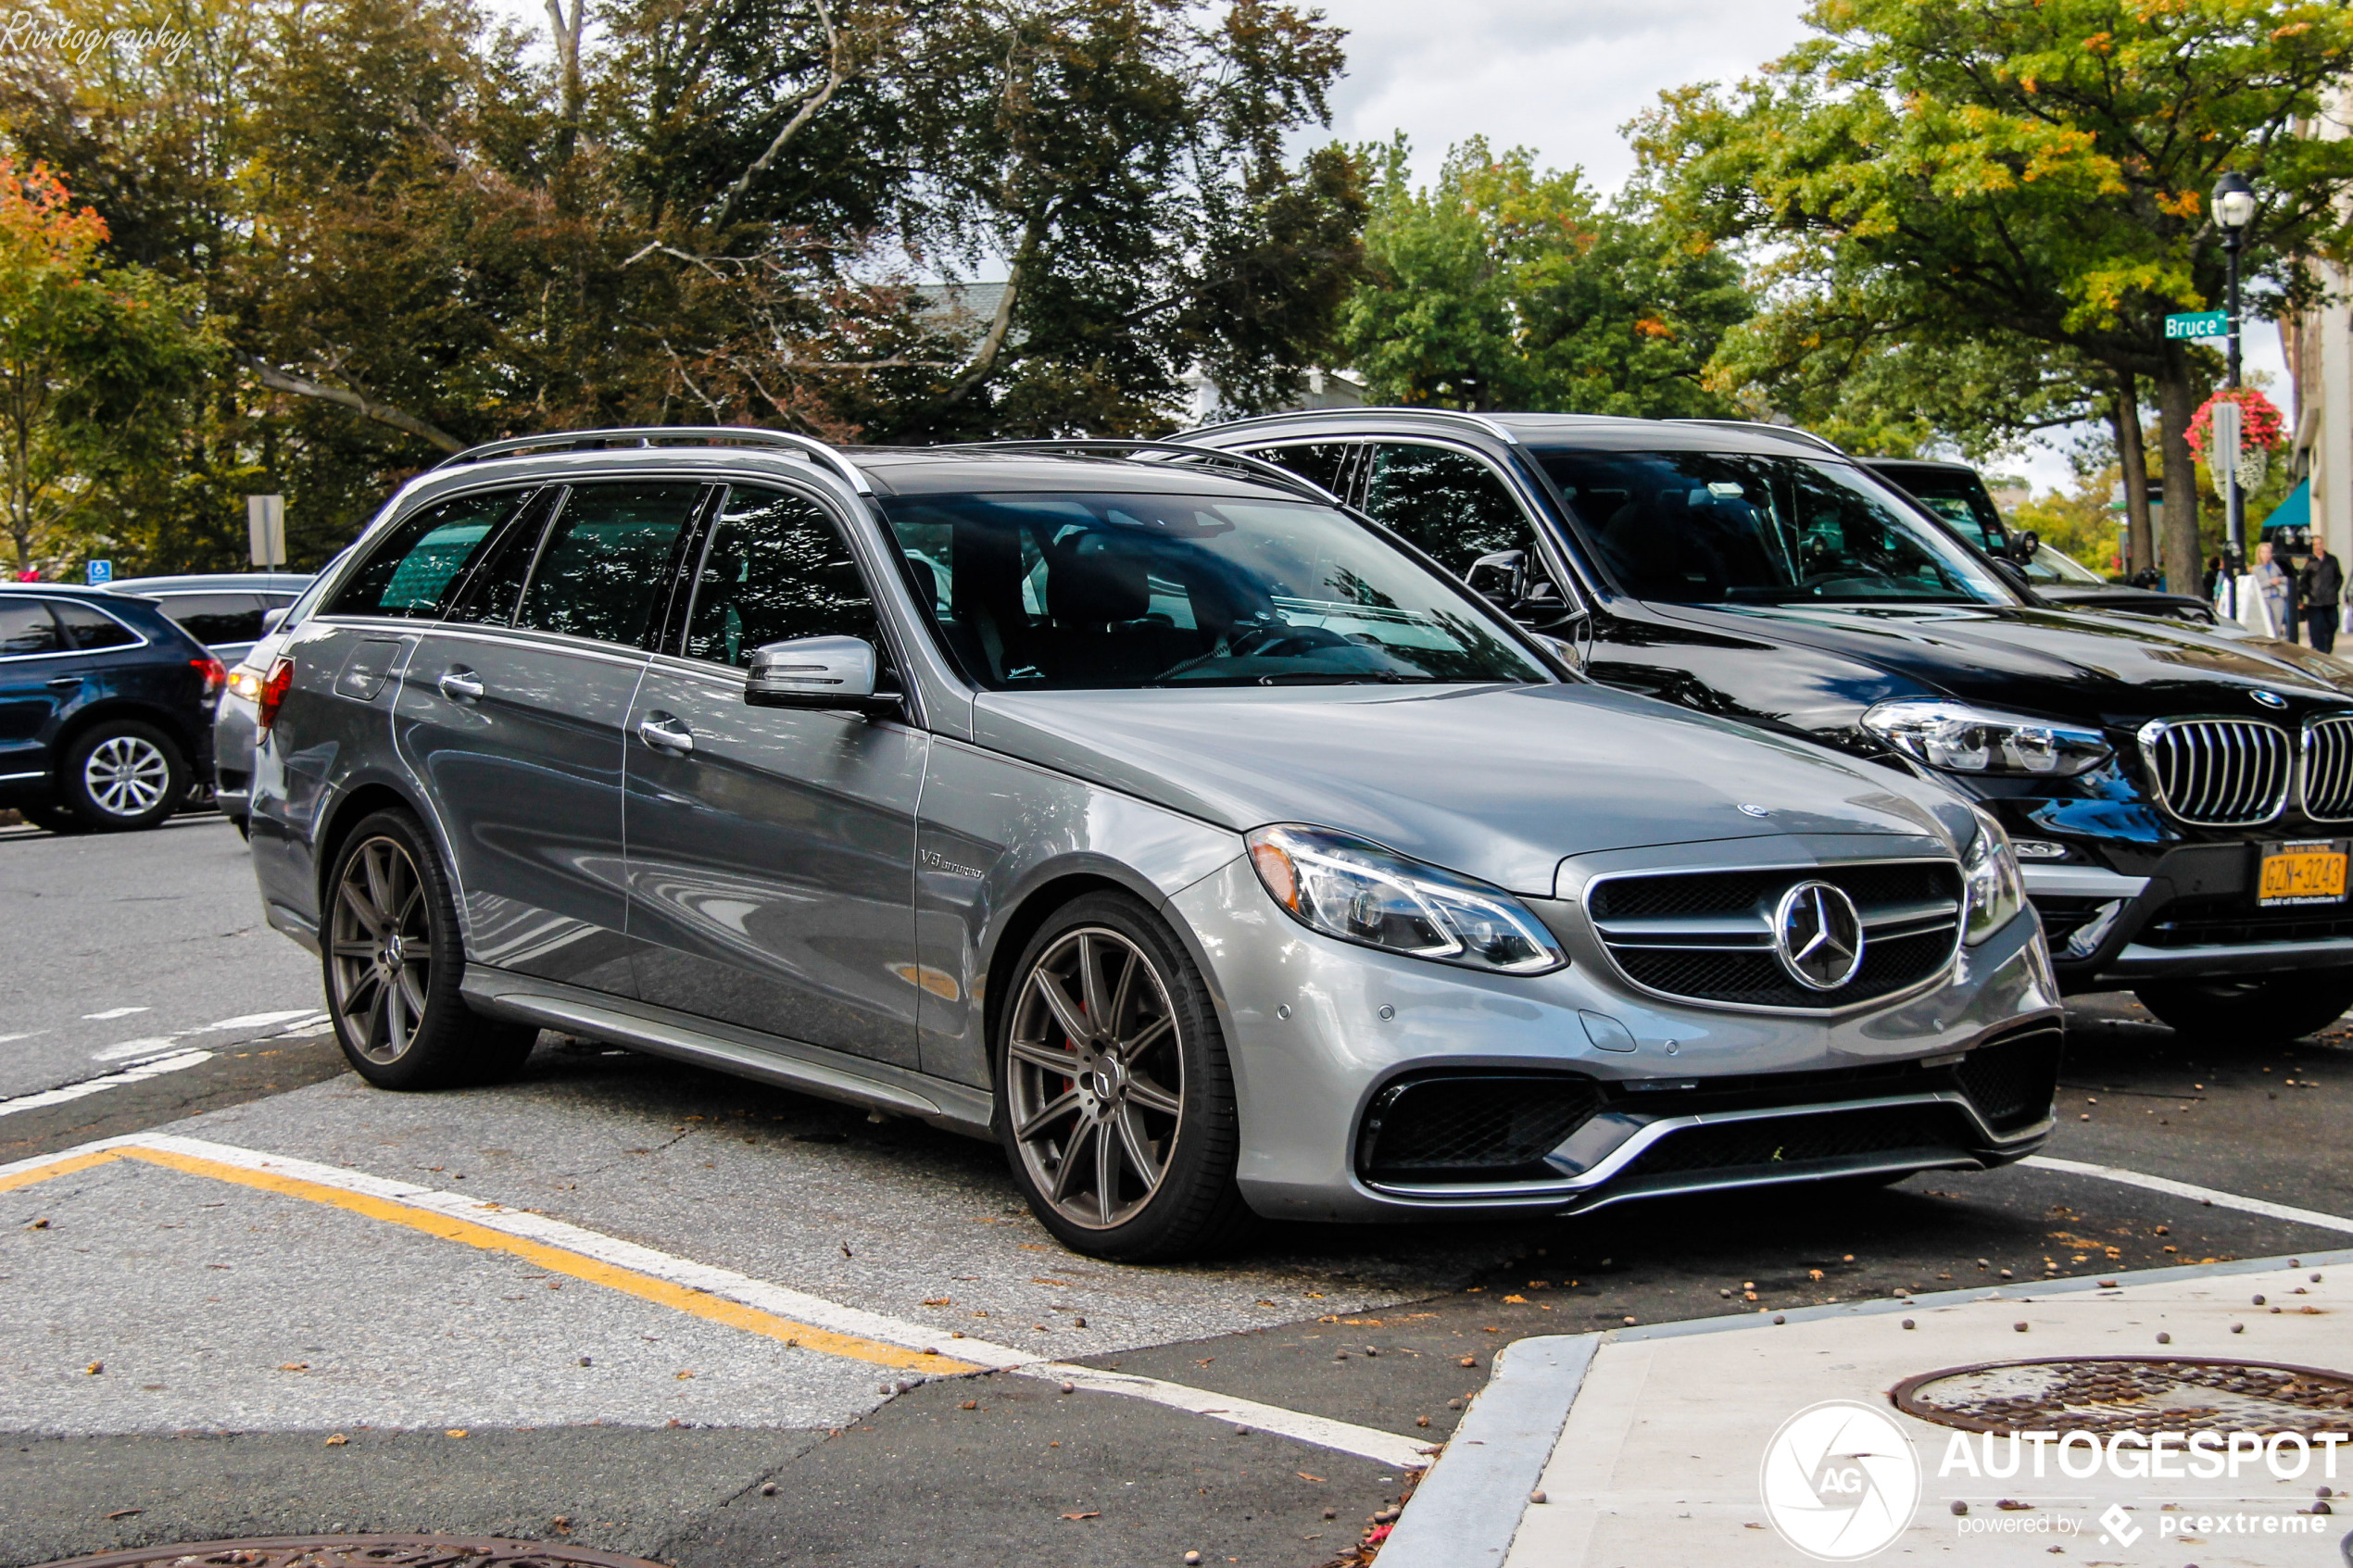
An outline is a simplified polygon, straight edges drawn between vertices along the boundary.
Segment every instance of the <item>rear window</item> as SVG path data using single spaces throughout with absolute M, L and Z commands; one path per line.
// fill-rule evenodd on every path
M 0 658 L 19 657 L 54 653 L 61 650 L 60 632 L 44 602 L 37 600 L 21 600 L 14 602 L 0 602 Z
M 198 641 L 208 646 L 255 641 L 259 637 L 264 601 L 250 594 L 197 594 L 163 596 L 157 602 L 164 614 L 191 633 Z
M 52 607 L 63 627 L 69 646 L 77 650 L 94 650 L 135 645 L 142 640 L 136 633 L 110 616 L 94 607 L 71 601 L 54 601 Z
M 471 494 L 423 508 L 393 527 L 335 595 L 325 613 L 435 620 L 445 612 L 466 571 L 478 558 L 488 540 L 531 494 L 527 489 Z

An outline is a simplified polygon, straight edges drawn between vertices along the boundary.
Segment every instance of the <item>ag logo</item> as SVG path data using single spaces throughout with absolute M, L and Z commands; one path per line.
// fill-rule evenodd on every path
M 1920 1464 L 1908 1438 L 1884 1411 L 1853 1401 L 1828 1401 L 1804 1410 L 1785 1422 L 1768 1443 L 1760 1470 L 1760 1496 L 1768 1518 L 1784 1540 L 1804 1554 L 1823 1562 L 1846 1562 L 1871 1557 L 1894 1541 L 1909 1524 L 1920 1494 Z

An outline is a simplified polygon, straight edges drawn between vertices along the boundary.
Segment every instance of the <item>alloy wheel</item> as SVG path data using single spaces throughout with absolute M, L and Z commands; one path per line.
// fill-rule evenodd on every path
M 335 891 L 330 924 L 332 1000 L 346 1039 L 368 1060 L 390 1064 L 407 1054 L 424 1016 L 429 987 L 432 941 L 430 909 L 423 882 L 407 849 L 390 837 L 375 837 L 364 842 L 347 860 Z
M 170 761 L 155 743 L 139 734 L 120 734 L 108 737 L 91 749 L 83 764 L 82 782 L 90 800 L 113 816 L 132 819 L 153 809 L 162 799 L 170 781 Z
M 1025 1171 L 1038 1192 L 1068 1223 L 1089 1229 L 1110 1229 L 1129 1220 L 1148 1203 L 1165 1180 L 1182 1121 L 1184 1077 L 1181 1035 L 1166 985 L 1150 957 L 1128 937 L 1101 925 L 1069 931 L 1042 953 L 1026 974 L 1013 1006 L 1008 1045 L 1008 1111 Z

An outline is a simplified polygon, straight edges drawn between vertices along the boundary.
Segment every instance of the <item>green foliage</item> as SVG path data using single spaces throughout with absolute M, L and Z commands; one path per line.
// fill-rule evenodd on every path
M 1646 177 L 1674 210 L 1709 234 L 1753 247 L 1769 302 L 1757 331 L 1784 345 L 1780 353 L 1738 346 L 1723 364 L 1730 375 L 1827 384 L 1841 358 L 1870 359 L 1881 343 L 1932 356 L 2011 339 L 2048 352 L 2061 405 L 2076 366 L 2099 373 L 2075 391 L 2095 396 L 2127 374 L 2155 383 L 2164 448 L 2179 447 L 2206 370 L 2186 345 L 2164 340 L 2162 317 L 2220 303 L 2224 257 L 2206 207 L 2210 185 L 2227 169 L 2246 171 L 2259 195 L 2245 254 L 2248 279 L 2291 302 L 2312 288 L 2300 257 L 2341 250 L 2348 236 L 2338 196 L 2353 175 L 2353 143 L 2335 139 L 2322 98 L 2353 66 L 2353 11 L 2309 0 L 1817 0 L 1807 18 L 1818 34 L 1734 89 L 1692 88 L 1670 94 L 1634 127 Z M 2169 497 L 2170 556 L 2190 554 L 2194 507 L 2185 488 Z
M 72 28 L 185 31 L 184 51 L 116 44 L 83 58 L 27 50 L 0 64 L 0 135 L 87 189 L 115 230 L 108 255 L 170 280 L 225 353 L 162 461 L 117 489 L 119 553 L 141 571 L 238 565 L 245 491 L 283 492 L 296 561 L 316 564 L 344 542 L 388 485 L 463 444 L 531 430 L 624 422 L 777 423 L 837 439 L 895 440 L 1065 432 L 1155 433 L 1172 426 L 1189 366 L 1203 363 L 1243 408 L 1275 402 L 1331 357 L 1338 309 L 1360 265 L 1361 170 L 1335 148 L 1285 160 L 1293 135 L 1323 119 L 1340 36 L 1313 14 L 1258 0 L 1202 11 L 1167 0 L 615 0 L 581 49 L 563 32 L 551 68 L 462 0 L 52 0 L 44 14 Z M 920 277 L 1007 267 L 1004 322 L 958 320 Z
M 1525 149 L 1494 156 L 1479 138 L 1451 150 L 1434 187 L 1417 191 L 1409 185 L 1403 138 L 1363 155 L 1379 167 L 1365 232 L 1367 275 L 1347 305 L 1343 335 L 1353 361 L 1377 399 L 1466 408 L 1509 408 L 1656 417 L 1717 415 L 1731 411 L 1730 403 L 1702 384 L 1701 374 L 1722 337 L 1751 310 L 1736 263 L 1722 251 L 1639 205 L 1602 203 L 1584 186 L 1579 171 L 1539 172 Z

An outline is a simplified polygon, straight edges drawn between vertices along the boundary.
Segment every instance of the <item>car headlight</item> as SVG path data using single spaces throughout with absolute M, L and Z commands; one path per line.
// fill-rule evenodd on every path
M 2068 776 L 2082 773 L 2108 759 L 2113 750 L 2099 730 L 2049 722 L 1949 700 L 1906 699 L 1877 704 L 1862 716 L 1863 726 L 1910 759 L 1939 771 L 1988 774 Z
M 1511 896 L 1491 885 L 1395 853 L 1353 835 L 1296 824 L 1278 824 L 1257 829 L 1246 835 L 1251 862 L 1274 900 L 1305 926 L 1341 940 L 1441 962 L 1508 973 L 1536 973 L 1560 967 L 1567 960 L 1545 926 Z
M 1978 829 L 1963 858 L 1965 890 L 1964 941 L 1969 946 L 1980 945 L 2019 915 L 2025 900 L 2022 879 L 2005 829 L 1987 813 L 1973 810 Z
M 242 664 L 228 672 L 226 687 L 229 693 L 248 701 L 258 702 L 265 676 L 262 671 Z

